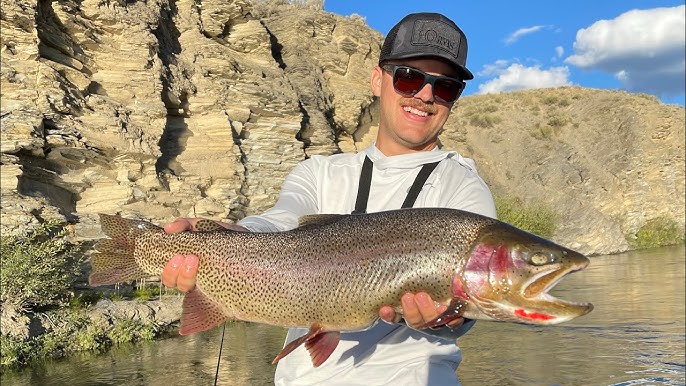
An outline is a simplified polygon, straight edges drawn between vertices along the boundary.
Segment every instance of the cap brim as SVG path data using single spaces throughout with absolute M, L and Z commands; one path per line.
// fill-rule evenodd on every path
M 454 62 L 450 57 L 439 55 L 428 55 L 423 53 L 421 54 L 407 54 L 384 59 L 383 62 L 394 60 L 412 59 L 419 58 L 435 58 L 443 61 L 452 66 L 458 73 L 461 80 L 472 80 L 474 76 L 466 67 Z

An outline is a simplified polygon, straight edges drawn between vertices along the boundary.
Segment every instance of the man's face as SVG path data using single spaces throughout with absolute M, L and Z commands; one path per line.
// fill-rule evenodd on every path
M 453 103 L 447 103 L 435 98 L 433 94 L 431 85 L 427 84 L 413 96 L 400 94 L 393 87 L 393 74 L 377 66 L 372 72 L 371 79 L 371 84 L 374 95 L 379 97 L 380 111 L 379 131 L 377 138 L 376 145 L 387 156 L 434 149 L 438 134 L 448 118 Z M 393 64 L 413 67 L 429 74 L 457 77 L 456 73 L 450 65 L 440 60 L 432 59 L 415 59 L 411 60 L 394 61 Z

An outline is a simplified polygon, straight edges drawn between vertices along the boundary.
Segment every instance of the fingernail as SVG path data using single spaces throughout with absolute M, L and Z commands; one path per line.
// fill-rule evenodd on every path
M 175 269 L 179 267 L 183 262 L 184 261 L 184 257 L 181 255 L 174 255 L 171 260 L 170 262 L 172 267 Z
M 196 268 L 197 268 L 199 260 L 197 256 L 193 255 L 190 255 L 186 257 L 185 264 L 185 268 L 187 272 L 188 272 Z
M 423 293 L 418 293 L 415 298 L 417 302 L 418 303 L 423 306 L 427 306 L 431 304 L 431 303 L 429 300 L 427 295 Z

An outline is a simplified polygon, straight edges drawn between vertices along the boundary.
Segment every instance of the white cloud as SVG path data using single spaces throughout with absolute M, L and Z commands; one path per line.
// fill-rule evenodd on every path
M 529 34 L 534 33 L 544 28 L 544 26 L 538 25 L 540 26 L 536 26 L 525 28 L 523 28 L 519 29 L 508 36 L 505 40 L 505 44 L 509 45 L 515 42 L 520 38 L 525 35 Z
M 612 74 L 630 90 L 662 95 L 675 95 L 684 93 L 684 89 L 686 61 L 685 57 L 686 35 L 686 6 L 682 5 L 677 7 L 629 11 L 611 20 L 600 20 L 588 27 L 577 32 L 573 55 L 565 59 L 566 63 L 588 70 L 598 70 Z
M 501 59 L 492 64 L 483 65 L 483 69 L 479 73 L 480 76 L 489 76 L 498 75 L 504 71 L 508 67 L 509 62 Z
M 557 59 L 563 56 L 564 54 L 564 48 L 561 46 L 557 46 L 555 49 Z
M 539 65 L 528 67 L 515 63 L 508 66 L 505 61 L 499 61 L 492 65 L 485 66 L 483 71 L 478 74 L 484 76 L 498 75 L 495 79 L 482 83 L 479 87 L 478 94 L 494 93 L 526 89 L 557 87 L 572 84 L 569 80 L 570 73 L 568 68 L 564 66 L 560 67 L 553 67 L 547 70 L 541 69 Z

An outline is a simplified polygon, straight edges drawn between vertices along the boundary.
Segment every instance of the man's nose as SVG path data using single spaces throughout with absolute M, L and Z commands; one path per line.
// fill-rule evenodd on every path
M 415 95 L 415 97 L 420 99 L 425 102 L 432 102 L 434 99 L 433 93 L 432 86 L 430 83 L 426 83 Z

